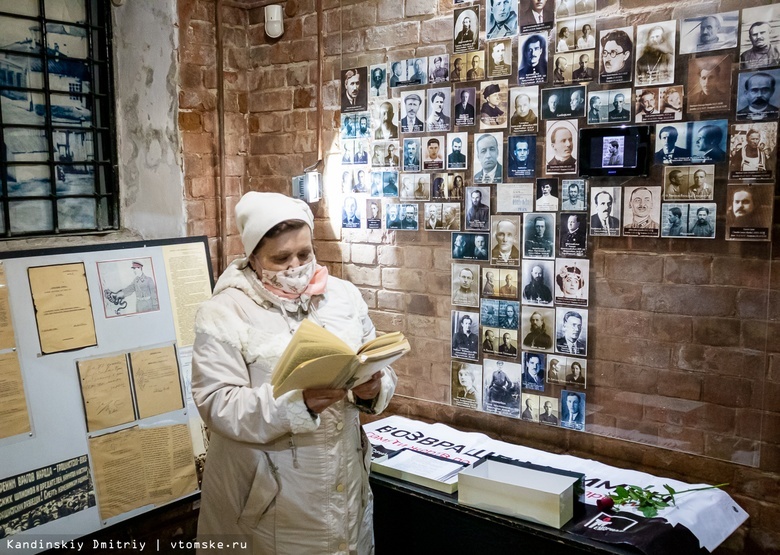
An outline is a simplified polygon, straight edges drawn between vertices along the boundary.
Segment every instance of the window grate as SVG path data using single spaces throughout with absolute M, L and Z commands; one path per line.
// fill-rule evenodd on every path
M 110 2 L 106 0 L 0 0 L 0 79 L 0 165 L 0 238 L 70 234 L 110 230 L 118 228 L 118 191 L 116 175 L 116 151 L 114 127 L 110 13 Z

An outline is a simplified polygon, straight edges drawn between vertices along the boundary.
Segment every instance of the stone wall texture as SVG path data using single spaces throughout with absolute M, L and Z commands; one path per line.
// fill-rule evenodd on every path
M 327 196 L 314 207 L 317 219 L 316 246 L 319 261 L 360 288 L 379 331 L 403 330 L 414 350 L 397 365 L 399 387 L 390 412 L 488 434 L 501 439 L 551 451 L 576 455 L 692 482 L 729 483 L 728 490 L 751 516 L 717 553 L 777 553 L 780 549 L 780 363 L 780 261 L 777 223 L 772 243 L 732 243 L 719 238 L 713 241 L 613 238 L 592 240 L 588 405 L 592 413 L 587 434 L 450 407 L 450 233 L 368 230 L 342 231 L 336 217 L 341 199 L 329 193 L 329 183 L 339 183 L 339 70 L 413 56 L 450 52 L 452 0 L 321 0 L 321 82 L 317 63 L 318 31 L 316 0 L 299 0 L 297 14 L 285 18 L 285 33 L 278 41 L 265 37 L 262 8 L 227 2 L 222 8 L 223 74 L 217 75 L 216 8 L 214 0 L 179 0 L 181 56 L 179 125 L 183 143 L 189 233 L 209 235 L 215 270 L 222 267 L 217 259 L 219 190 L 217 93 L 221 80 L 224 91 L 226 236 L 223 245 L 228 260 L 242 252 L 231 213 L 241 193 L 251 190 L 289 192 L 290 178 L 318 160 L 317 128 L 320 132 Z M 599 0 L 598 29 L 653 22 L 769 4 L 758 0 L 736 1 Z M 646 179 L 634 179 L 631 184 L 658 184 L 662 178 L 659 167 Z M 716 181 L 716 202 L 725 205 L 725 179 Z M 684 82 L 681 62 L 677 82 Z

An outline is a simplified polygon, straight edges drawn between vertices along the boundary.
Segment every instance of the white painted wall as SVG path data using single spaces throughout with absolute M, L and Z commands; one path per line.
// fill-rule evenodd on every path
M 144 239 L 186 236 L 186 218 L 184 210 L 184 182 L 180 139 L 178 131 L 178 20 L 176 0 L 125 0 L 122 6 L 113 8 L 116 99 L 121 228 Z

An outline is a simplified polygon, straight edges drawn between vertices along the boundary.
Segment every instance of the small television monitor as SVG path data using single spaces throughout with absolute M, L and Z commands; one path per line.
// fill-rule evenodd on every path
M 579 161 L 580 175 L 584 177 L 607 176 L 647 176 L 652 154 L 649 126 L 616 126 L 604 128 L 585 128 L 579 130 Z

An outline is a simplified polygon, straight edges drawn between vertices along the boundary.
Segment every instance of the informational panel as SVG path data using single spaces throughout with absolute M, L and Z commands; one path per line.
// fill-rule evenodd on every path
M 198 305 L 210 297 L 213 284 L 206 240 L 202 237 L 11 253 L 0 256 L 0 529 L 5 541 L 24 543 L 25 553 L 41 552 L 189 495 L 198 492 L 207 442 L 202 424 L 191 398 L 191 360 L 194 319 Z

